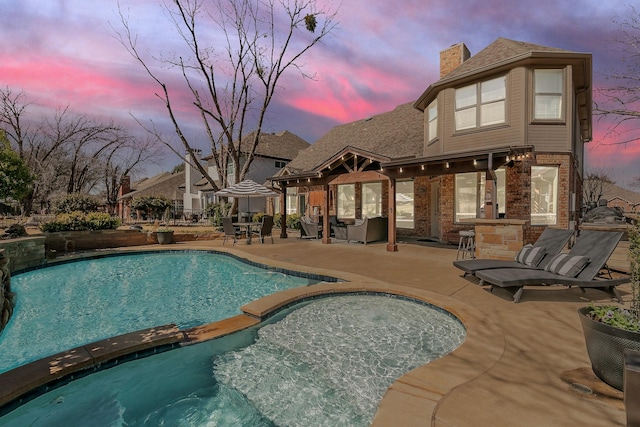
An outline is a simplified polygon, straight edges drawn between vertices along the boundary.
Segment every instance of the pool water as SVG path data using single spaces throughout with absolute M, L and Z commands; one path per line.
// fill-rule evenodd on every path
M 29 362 L 88 343 L 114 336 L 147 328 L 173 323 L 184 329 L 239 315 L 241 306 L 266 295 L 285 289 L 307 285 L 315 281 L 255 267 L 229 256 L 205 252 L 163 252 L 104 257 L 62 264 L 12 276 L 12 290 L 17 293 L 17 304 L 12 318 L 0 336 L 0 373 Z
M 222 338 L 133 361 L 87 376 L 42 395 L 0 418 L 2 426 L 139 426 L 143 425 L 198 426 L 366 426 L 370 424 L 383 394 L 393 381 L 408 371 L 451 352 L 465 340 L 464 326 L 447 312 L 419 303 L 376 295 L 347 295 L 330 297 L 299 304 L 273 318 L 266 324 Z

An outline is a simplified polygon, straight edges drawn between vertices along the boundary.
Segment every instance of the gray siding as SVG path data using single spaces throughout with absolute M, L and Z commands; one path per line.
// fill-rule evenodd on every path
M 574 109 L 573 85 L 570 76 L 571 68 L 567 69 L 565 76 L 565 90 L 564 97 L 565 119 L 564 123 L 536 123 L 532 122 L 533 112 L 533 68 L 518 67 L 511 70 L 507 75 L 507 122 L 503 125 L 455 133 L 455 90 L 450 88 L 442 91 L 438 94 L 439 118 L 438 140 L 430 145 L 428 140 L 424 142 L 424 156 L 433 156 L 509 146 L 534 145 L 536 151 L 551 152 L 571 152 L 573 143 Z M 425 128 L 429 125 L 425 115 Z

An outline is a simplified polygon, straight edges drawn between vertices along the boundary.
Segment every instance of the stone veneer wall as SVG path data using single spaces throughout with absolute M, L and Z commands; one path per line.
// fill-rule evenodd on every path
M 0 240 L 0 249 L 4 249 L 4 254 L 9 260 L 8 267 L 10 272 L 13 272 L 33 267 L 39 266 L 45 263 L 45 236 L 34 236 L 14 239 Z
M 492 259 L 513 260 L 518 251 L 523 247 L 525 226 L 528 222 L 521 220 L 510 220 L 500 219 L 496 220 L 484 219 L 477 219 L 473 221 L 475 225 L 476 253 L 476 258 L 487 259 Z

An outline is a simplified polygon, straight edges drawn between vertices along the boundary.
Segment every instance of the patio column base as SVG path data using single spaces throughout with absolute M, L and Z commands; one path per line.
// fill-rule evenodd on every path
M 386 247 L 388 252 L 397 252 L 398 250 L 398 245 L 395 243 L 388 243 Z

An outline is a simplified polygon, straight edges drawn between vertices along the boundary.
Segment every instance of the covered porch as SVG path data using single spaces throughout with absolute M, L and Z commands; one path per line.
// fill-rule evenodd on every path
M 436 177 L 468 172 L 485 172 L 486 182 L 483 198 L 484 202 L 483 219 L 498 219 L 495 170 L 503 166 L 510 166 L 533 155 L 533 146 L 503 147 L 487 150 L 474 151 L 443 156 L 392 158 L 365 150 L 349 146 L 343 149 L 312 169 L 306 171 L 284 170 L 280 176 L 271 178 L 273 188 L 285 195 L 288 187 L 307 187 L 321 192 L 322 197 L 320 209 L 323 230 L 330 230 L 330 214 L 336 214 L 336 196 L 333 189 L 337 186 L 352 183 L 382 182 L 384 187 L 382 192 L 384 199 L 381 204 L 381 216 L 388 219 L 386 251 L 393 252 L 398 251 L 398 202 L 403 203 L 398 198 L 398 182 L 413 180 L 418 177 Z M 425 205 L 413 206 L 414 212 L 418 211 L 422 215 L 432 215 L 432 205 L 438 201 Z M 280 212 L 287 212 L 287 197 L 280 197 Z M 323 244 L 331 244 L 330 232 L 324 232 L 322 239 Z M 362 209 L 356 208 L 355 218 L 362 219 Z M 287 231 L 283 227 L 280 238 L 287 238 Z M 440 217 L 436 215 L 432 221 L 440 221 Z

